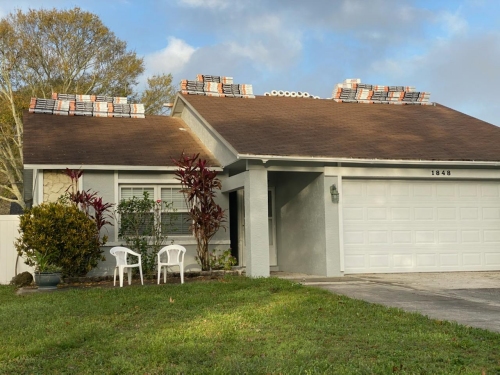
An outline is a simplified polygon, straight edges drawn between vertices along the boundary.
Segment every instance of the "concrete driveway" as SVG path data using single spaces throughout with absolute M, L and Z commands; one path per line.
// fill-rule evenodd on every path
M 340 278 L 327 278 L 316 276 L 275 272 L 273 276 L 294 280 L 306 285 L 321 287 L 335 293 L 345 295 L 351 298 L 398 308 L 412 312 L 418 312 L 434 319 L 453 321 L 469 326 L 500 332 L 500 272 L 465 272 L 431 273 L 389 274 L 367 274 L 347 276 Z

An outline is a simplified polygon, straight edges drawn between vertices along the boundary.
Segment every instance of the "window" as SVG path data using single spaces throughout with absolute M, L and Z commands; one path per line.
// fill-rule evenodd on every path
M 179 192 L 180 186 L 174 187 L 160 187 L 161 195 L 161 200 L 167 202 L 172 202 L 173 206 L 172 206 L 175 212 L 172 214 L 162 214 L 162 222 L 166 223 L 166 221 L 170 219 L 173 230 L 173 234 L 187 235 L 185 234 L 191 235 L 190 225 L 189 218 L 183 193 Z
M 148 186 L 120 186 L 120 200 L 133 198 L 134 196 L 139 199 L 143 197 L 144 192 L 147 192 L 150 199 L 154 199 L 156 201 L 161 199 L 163 202 L 172 203 L 173 210 L 167 213 L 162 213 L 162 223 L 166 224 L 170 222 L 170 231 L 169 236 L 174 235 L 193 235 L 189 227 L 190 227 L 189 217 L 183 194 L 180 191 L 180 185 L 152 185 Z M 151 213 L 151 217 L 153 217 L 153 213 Z

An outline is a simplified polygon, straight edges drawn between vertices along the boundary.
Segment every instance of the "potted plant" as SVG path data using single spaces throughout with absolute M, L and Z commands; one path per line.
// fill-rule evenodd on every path
M 34 251 L 31 255 L 31 260 L 34 262 L 35 266 L 34 280 L 39 289 L 45 290 L 52 289 L 56 289 L 61 280 L 61 276 L 62 268 L 51 263 L 50 262 L 50 256 L 39 251 Z

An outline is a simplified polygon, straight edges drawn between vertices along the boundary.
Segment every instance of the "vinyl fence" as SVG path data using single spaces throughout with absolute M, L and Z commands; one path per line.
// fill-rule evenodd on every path
M 0 215 L 0 284 L 8 284 L 15 275 L 16 271 L 16 265 L 17 253 L 14 246 L 14 241 L 18 236 L 19 216 L 13 215 Z M 17 266 L 17 272 L 29 271 L 32 272 L 31 268 L 24 264 L 23 259 L 19 259 Z

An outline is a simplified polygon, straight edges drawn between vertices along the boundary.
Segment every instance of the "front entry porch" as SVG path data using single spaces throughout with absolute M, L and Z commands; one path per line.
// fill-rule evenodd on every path
M 269 277 L 271 271 L 297 272 L 325 276 L 342 276 L 340 261 L 339 214 L 338 205 L 332 202 L 330 192 L 331 183 L 336 183 L 336 178 L 326 177 L 322 172 L 304 172 L 276 170 L 269 170 L 261 165 L 251 165 L 247 170 L 224 179 L 223 193 L 229 194 L 230 206 L 230 232 L 233 255 L 238 257 L 240 266 L 245 267 L 247 275 L 253 277 Z

